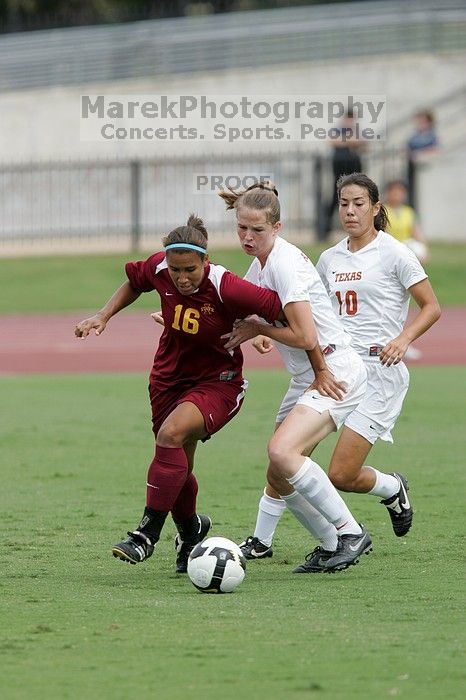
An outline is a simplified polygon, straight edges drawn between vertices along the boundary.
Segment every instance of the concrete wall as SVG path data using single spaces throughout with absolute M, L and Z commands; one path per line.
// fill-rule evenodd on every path
M 0 132 L 0 164 L 46 160 L 111 159 L 133 156 L 146 157 L 174 154 L 194 156 L 209 149 L 225 150 L 225 144 L 185 142 L 134 143 L 90 143 L 79 141 L 80 94 L 148 95 L 175 94 L 240 95 L 308 95 L 363 94 L 369 96 L 383 94 L 387 95 L 388 125 L 401 120 L 401 124 L 396 131 L 388 132 L 388 138 L 402 144 L 411 129 L 410 115 L 417 107 L 430 105 L 448 92 L 464 85 L 464 51 L 442 55 L 413 54 L 398 56 L 375 56 L 369 60 L 365 57 L 343 63 L 330 61 L 317 63 L 251 70 L 215 71 L 209 74 L 146 79 L 12 92 L 0 94 L 0 113 L 2 117 L 2 128 Z M 420 176 L 420 199 L 419 212 L 423 228 L 428 238 L 437 239 L 466 240 L 466 230 L 461 226 L 465 179 L 461 162 L 466 154 L 466 145 L 456 157 L 441 154 L 431 161 Z M 439 131 L 442 141 L 450 141 L 455 132 L 444 127 L 440 119 Z M 287 142 L 275 142 L 266 146 L 275 152 L 288 146 Z M 327 151 L 328 145 L 303 144 L 303 148 Z
M 210 74 L 157 78 L 80 86 L 60 87 L 4 93 L 0 95 L 0 112 L 2 116 L 2 128 L 0 132 L 0 160 L 4 163 L 21 161 L 90 158 L 112 158 L 131 154 L 147 156 L 165 152 L 194 153 L 205 150 L 206 143 L 120 143 L 116 142 L 100 143 L 81 142 L 79 129 L 80 95 L 88 93 L 122 95 L 200 94 L 217 95 L 327 95 L 342 94 L 387 95 L 388 125 L 406 116 L 406 134 L 410 128 L 409 116 L 416 107 L 428 105 L 449 91 L 464 84 L 464 68 L 465 52 L 445 55 L 410 54 L 398 57 L 388 56 L 365 58 L 344 63 L 330 62 L 261 69 L 256 71 L 244 70 L 222 72 L 214 71 Z M 403 129 L 395 134 L 398 140 L 403 134 Z M 281 147 L 277 142 L 273 149 Z M 207 144 L 214 148 L 218 144 Z
M 466 196 L 466 170 L 465 166 L 466 152 L 463 147 L 462 152 L 446 154 L 441 153 L 426 161 L 423 167 L 419 169 L 419 215 L 421 230 L 428 240 L 444 240 L 460 242 L 466 242 L 466 227 L 464 223 L 464 203 Z

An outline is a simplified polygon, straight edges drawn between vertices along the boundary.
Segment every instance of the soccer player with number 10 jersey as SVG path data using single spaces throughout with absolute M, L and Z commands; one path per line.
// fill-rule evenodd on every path
M 342 431 L 330 462 L 329 475 L 333 484 L 342 491 L 372 494 L 388 509 L 395 535 L 404 536 L 412 525 L 413 510 L 408 497 L 407 477 L 397 472 L 386 473 L 366 464 L 366 458 L 378 438 L 392 443 L 391 432 L 400 413 L 409 382 L 409 374 L 402 360 L 410 343 L 428 330 L 440 318 L 440 307 L 424 270 L 414 254 L 385 231 L 388 215 L 380 202 L 377 185 L 361 172 L 340 177 L 337 187 L 341 224 L 348 236 L 335 246 L 322 253 L 316 267 L 330 297 L 335 312 L 352 339 L 352 345 L 363 361 L 367 371 L 367 389 L 359 405 L 345 418 Z M 246 558 L 257 559 L 272 556 L 272 537 L 286 504 L 269 484 L 260 502 L 255 532 L 241 544 Z M 332 554 L 320 544 L 295 571 L 299 573 L 314 573 L 322 571 Z M 410 298 L 414 298 L 419 310 L 405 326 Z M 325 533 L 325 523 L 317 517 L 314 526 L 319 540 L 319 528 Z

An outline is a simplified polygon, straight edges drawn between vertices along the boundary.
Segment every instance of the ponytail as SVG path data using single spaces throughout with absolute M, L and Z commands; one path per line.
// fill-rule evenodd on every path
M 280 220 L 280 205 L 278 197 L 278 191 L 275 186 L 271 181 L 255 183 L 243 191 L 236 191 L 230 188 L 226 191 L 219 192 L 219 196 L 225 201 L 227 210 L 232 209 L 237 209 L 241 206 L 255 210 L 264 210 L 266 213 L 266 221 L 273 225 Z

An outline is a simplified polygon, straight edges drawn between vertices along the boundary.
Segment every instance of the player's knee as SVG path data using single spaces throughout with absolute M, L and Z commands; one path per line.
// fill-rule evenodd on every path
M 329 471 L 328 475 L 332 483 L 338 490 L 342 491 L 351 492 L 353 489 L 353 485 L 354 479 L 349 475 L 345 471 L 344 467 L 337 465 L 331 465 Z
M 173 448 L 182 447 L 187 437 L 181 426 L 174 421 L 165 421 L 158 431 L 156 438 L 157 444 L 163 447 L 171 447 Z
M 270 483 L 267 483 L 265 488 L 264 491 L 264 495 L 268 496 L 271 498 L 277 499 L 281 498 L 279 493 L 276 489 L 272 487 Z
M 279 498 L 281 479 L 280 474 L 276 467 L 272 464 L 269 464 L 267 475 L 267 480 L 269 489 L 274 493 L 278 495 L 275 497 Z
M 278 440 L 274 437 L 272 437 L 268 445 L 268 456 L 271 463 L 269 470 L 275 471 L 284 465 L 286 461 L 287 455 L 289 455 L 289 452 L 284 445 L 283 441 Z

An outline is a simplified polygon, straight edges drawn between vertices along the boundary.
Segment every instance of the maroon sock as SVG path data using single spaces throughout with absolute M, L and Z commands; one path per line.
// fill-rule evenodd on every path
M 181 523 L 190 518 L 196 513 L 196 498 L 198 491 L 198 483 L 193 473 L 190 473 L 187 478 L 172 508 L 172 514 L 173 520 L 177 523 Z
M 171 511 L 186 480 L 188 469 L 188 464 L 186 455 L 183 448 L 169 448 L 163 447 L 156 445 L 155 456 L 149 467 L 147 481 L 147 488 L 146 505 L 151 508 L 158 511 Z

